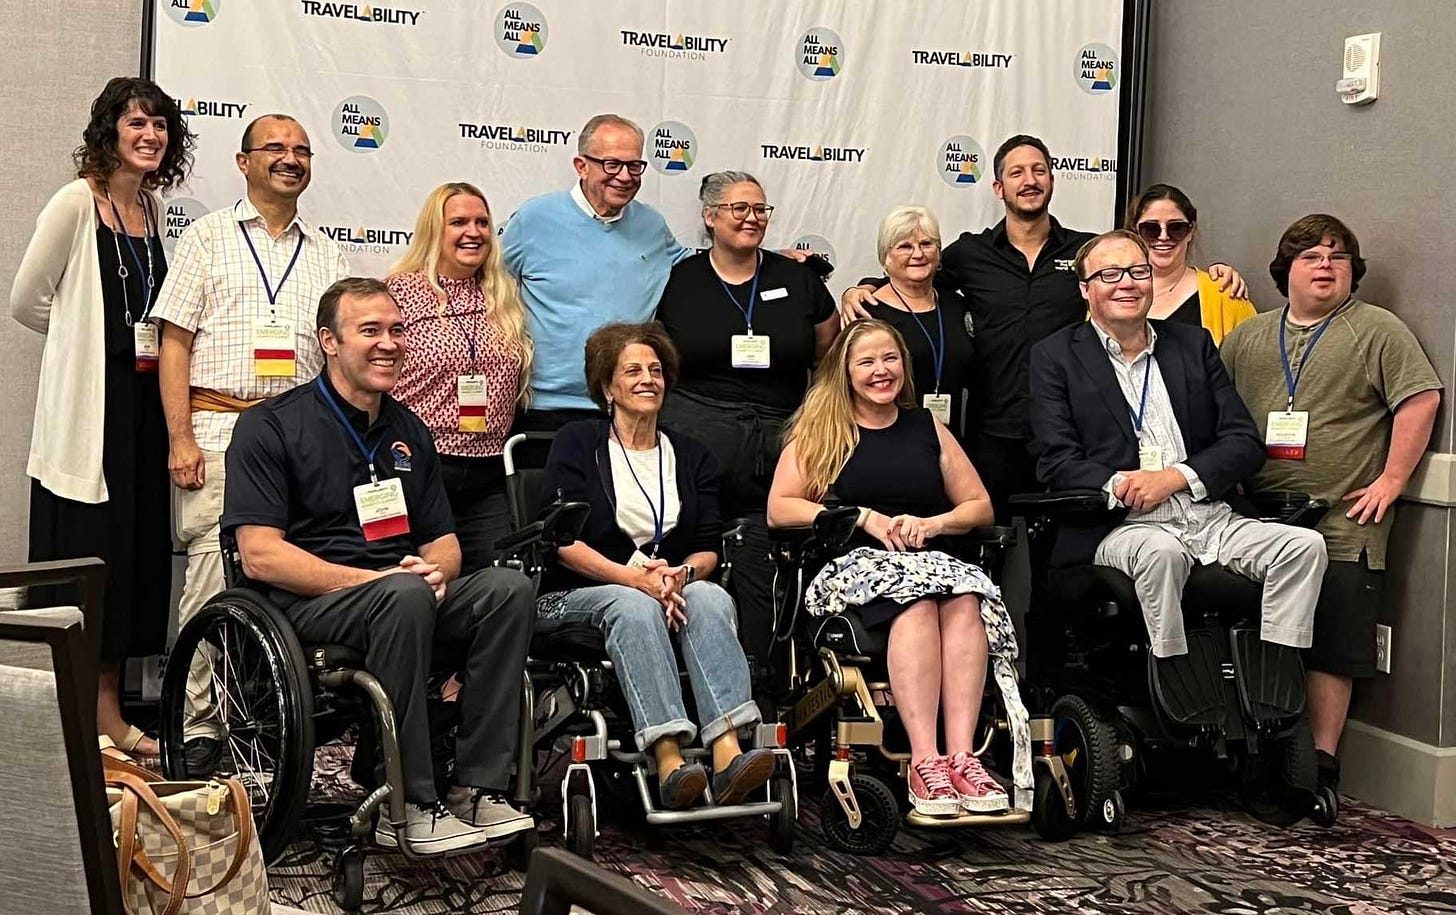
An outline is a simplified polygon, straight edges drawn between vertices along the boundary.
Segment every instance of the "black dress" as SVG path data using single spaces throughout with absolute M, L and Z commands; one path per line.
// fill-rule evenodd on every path
M 935 393 L 936 379 L 932 340 L 937 351 L 944 347 L 939 392 L 950 396 L 950 421 L 946 424 L 963 446 L 967 440 L 964 408 L 975 365 L 975 351 L 967 320 L 968 307 L 963 295 L 948 282 L 936 282 L 939 316 L 934 311 L 914 314 L 882 302 L 871 303 L 866 309 L 871 316 L 894 326 L 905 340 L 917 402 L 923 405 L 925 395 Z M 943 325 L 944 341 L 940 338 Z
M 133 330 L 127 325 L 124 297 L 129 299 L 133 317 L 140 316 L 146 285 L 145 273 L 134 264 L 125 239 L 119 239 L 102 223 L 96 235 L 104 311 L 104 377 L 103 470 L 109 500 L 95 505 L 60 498 L 32 479 L 29 524 L 29 559 L 34 562 L 95 556 L 106 562 L 107 574 L 100 639 L 102 661 L 109 662 L 160 653 L 164 648 L 171 596 L 171 520 L 167 430 L 160 399 L 158 372 L 136 372 Z M 160 290 L 166 271 L 165 255 L 159 238 L 131 238 L 144 265 L 146 243 L 151 245 L 156 290 Z M 117 241 L 128 270 L 126 297 L 118 273 Z M 47 598 L 32 595 L 32 604 Z

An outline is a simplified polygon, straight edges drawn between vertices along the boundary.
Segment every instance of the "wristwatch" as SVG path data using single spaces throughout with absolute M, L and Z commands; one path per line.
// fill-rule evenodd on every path
M 694 581 L 696 576 L 696 568 L 689 563 L 684 563 L 680 567 L 685 573 L 685 584 Z

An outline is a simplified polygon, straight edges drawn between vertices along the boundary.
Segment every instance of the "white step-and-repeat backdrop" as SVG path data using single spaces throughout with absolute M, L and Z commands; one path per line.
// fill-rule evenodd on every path
M 639 198 L 661 210 L 684 245 L 703 243 L 697 193 L 701 176 L 720 169 L 746 170 L 759 178 L 776 210 L 766 244 L 814 249 L 840 267 L 831 285 L 838 289 L 860 276 L 879 272 L 873 244 L 879 220 L 896 204 L 923 203 L 939 215 L 946 240 L 1000 220 L 990 159 L 1002 139 L 1019 132 L 1041 136 L 1053 154 L 1057 182 L 1052 210 L 1066 225 L 1097 231 L 1114 221 L 1123 0 L 971 0 L 933 3 L 904 0 L 549 0 L 387 0 L 388 5 L 317 0 L 155 0 L 154 77 L 183 106 L 199 139 L 193 180 L 170 202 L 167 233 L 172 243 L 191 218 L 237 200 L 244 187 L 233 160 L 245 123 L 262 113 L 283 112 L 303 122 L 315 151 L 313 183 L 300 204 L 305 215 L 340 242 L 358 273 L 380 275 L 405 251 L 421 201 L 434 186 L 449 180 L 468 180 L 484 189 L 499 225 L 529 196 L 570 186 L 579 127 L 593 114 L 610 111 L 632 118 L 646 130 L 648 169 Z

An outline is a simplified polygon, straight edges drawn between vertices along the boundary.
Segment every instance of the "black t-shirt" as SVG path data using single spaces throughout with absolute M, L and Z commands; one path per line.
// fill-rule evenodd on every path
M 1193 326 L 1202 326 L 1201 305 L 1200 294 L 1195 291 L 1173 312 L 1168 315 L 1166 320 Z
M 238 419 L 226 457 L 227 476 L 221 525 L 225 532 L 247 524 L 283 529 L 287 542 L 328 562 L 359 568 L 381 569 L 397 565 L 404 556 L 419 553 L 421 547 L 455 529 L 440 473 L 440 462 L 427 426 L 416 415 L 386 394 L 382 397 L 378 418 L 370 426 L 367 414 L 346 402 L 327 381 L 326 372 L 314 380 L 245 411 Z M 409 518 L 410 533 L 370 542 L 365 539 L 354 501 L 353 487 L 370 482 L 367 461 L 327 401 L 321 383 L 373 453 L 378 479 L 400 478 Z
M 943 320 L 945 346 L 939 392 L 952 396 L 949 429 L 962 438 L 965 430 L 962 422 L 965 390 L 969 385 L 975 361 L 975 352 L 967 320 L 967 309 L 963 295 L 952 286 L 937 284 L 939 318 Z M 891 305 L 876 302 L 867 308 L 871 316 L 894 326 L 904 337 L 911 367 L 917 403 L 923 404 L 925 395 L 936 392 L 935 365 L 931 345 L 933 339 L 938 350 L 941 346 L 941 323 L 935 311 L 913 314 Z
M 835 315 L 835 302 L 820 278 L 804 265 L 771 251 L 764 251 L 758 286 L 759 298 L 753 309 L 753 331 L 770 338 L 770 367 L 734 369 L 731 364 L 731 335 L 748 333 L 744 312 L 748 310 L 752 281 L 725 288 L 705 251 L 685 259 L 674 267 L 657 309 L 657 318 L 665 325 L 681 356 L 680 388 L 712 398 L 732 402 L 748 402 L 789 411 L 797 407 L 804 396 L 814 361 L 815 325 Z
M 947 512 L 953 507 L 946 493 L 940 465 L 941 449 L 933 415 L 924 408 L 902 409 L 895 422 L 884 429 L 859 428 L 859 442 L 831 487 L 832 499 L 844 504 L 867 507 L 888 516 L 903 514 L 928 517 Z M 854 542 L 858 545 L 879 546 L 861 530 Z

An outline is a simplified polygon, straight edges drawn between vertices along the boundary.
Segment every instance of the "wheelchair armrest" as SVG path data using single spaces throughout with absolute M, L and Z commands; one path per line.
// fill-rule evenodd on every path
M 544 509 L 539 519 L 496 541 L 495 548 L 500 554 L 518 554 L 534 546 L 560 547 L 570 545 L 576 541 L 589 515 L 590 505 L 584 502 L 556 502 Z
M 1034 493 L 1018 493 L 1010 496 L 1009 503 L 1014 510 L 1014 514 L 1025 516 L 1058 516 L 1097 514 L 1108 512 L 1107 495 L 1099 489 L 1077 489 Z
M 1308 493 L 1293 491 L 1266 491 L 1247 496 L 1260 520 L 1277 522 L 1312 529 L 1318 525 L 1330 508 L 1329 503 L 1324 500 L 1312 498 Z
M 1016 532 L 1014 528 L 1005 526 L 987 526 L 975 528 L 958 538 L 962 543 L 980 547 L 991 547 L 1008 548 L 1016 544 Z
M 723 529 L 721 539 L 725 559 L 731 559 L 731 554 L 738 548 L 742 547 L 745 542 L 748 527 L 750 523 L 750 519 L 746 517 L 738 517 L 729 521 Z

